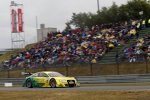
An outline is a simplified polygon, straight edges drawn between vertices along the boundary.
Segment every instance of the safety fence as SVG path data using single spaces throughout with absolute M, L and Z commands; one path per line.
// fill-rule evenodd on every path
M 150 73 L 150 63 L 148 62 L 146 63 L 125 63 L 109 64 L 85 64 L 70 66 L 55 66 L 41 67 L 43 66 L 36 68 L 38 67 L 28 68 L 24 68 L 10 69 L 6 69 L 0 70 L 0 78 L 23 78 L 26 77 L 21 74 L 23 72 L 28 72 L 33 73 L 41 71 L 56 71 L 61 73 L 67 76 L 91 76 L 108 75 L 114 75 L 131 74 L 146 74 Z
M 146 82 L 150 82 L 150 74 L 136 74 L 132 75 L 109 75 L 93 76 L 77 76 L 76 79 L 77 79 L 79 83 L 84 84 L 101 84 L 116 83 L 139 83 Z M 15 87 L 15 85 L 20 86 L 21 86 L 25 78 L 0 78 L 0 86 L 4 86 L 5 83 L 12 83 Z

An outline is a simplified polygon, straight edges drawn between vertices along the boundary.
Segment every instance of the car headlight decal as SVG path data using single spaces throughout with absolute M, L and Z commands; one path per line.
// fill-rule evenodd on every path
M 59 82 L 66 82 L 66 80 L 59 80 Z

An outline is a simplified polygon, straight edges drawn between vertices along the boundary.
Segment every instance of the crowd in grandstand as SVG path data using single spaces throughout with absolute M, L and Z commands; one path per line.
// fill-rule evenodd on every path
M 139 61 L 137 62 L 141 61 L 150 60 L 150 35 L 147 35 L 142 38 L 138 38 L 137 41 L 128 48 L 127 47 L 124 51 L 125 56 L 128 60 L 130 62 L 134 62 Z
M 69 66 L 72 62 L 79 63 L 92 63 L 90 62 L 95 63 L 98 61 L 100 61 L 103 56 L 104 55 L 109 51 L 119 45 L 125 45 L 127 41 L 131 39 L 135 36 L 138 38 L 138 31 L 140 30 L 141 26 L 142 25 L 139 25 L 140 21 L 133 21 L 135 22 L 130 25 L 124 24 L 110 24 L 98 26 L 97 25 L 90 28 L 86 27 L 85 29 L 78 28 L 74 29 L 70 29 L 69 31 L 59 32 L 50 32 L 47 34 L 47 38 L 45 40 L 38 43 L 32 48 L 31 49 L 19 52 L 17 56 L 12 56 L 10 60 L 9 59 L 10 66 L 22 66 L 35 67 L 39 65 L 39 64 L 46 65 L 44 64 L 49 64 L 49 65 L 57 63 L 58 64 L 62 64 L 65 66 Z M 126 58 L 130 58 L 130 62 L 131 62 L 131 58 L 134 62 L 133 57 L 134 59 L 133 52 L 136 53 L 142 52 L 141 49 L 145 51 L 145 52 L 150 51 L 150 47 L 149 43 L 147 48 L 143 47 L 147 44 L 147 40 L 149 40 L 149 36 L 146 37 L 142 39 L 138 39 L 136 43 L 133 47 L 124 50 Z
M 139 34 L 137 31 L 136 35 L 136 39 L 137 39 L 135 43 L 131 44 L 131 46 L 127 48 L 124 49 L 124 56 L 128 61 L 129 62 L 138 62 L 143 61 L 150 60 L 150 35 L 148 34 L 143 37 L 140 37 L 139 39 Z M 142 20 L 140 24 L 139 22 L 137 25 L 137 30 L 143 29 L 146 28 L 146 20 Z M 150 18 L 147 23 L 147 27 L 150 27 Z

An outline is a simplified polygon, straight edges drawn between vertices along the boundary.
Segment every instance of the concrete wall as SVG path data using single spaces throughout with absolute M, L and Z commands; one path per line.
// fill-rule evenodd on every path
M 56 32 L 57 30 L 57 28 L 40 28 L 42 29 L 37 29 L 37 42 L 39 42 L 43 40 L 45 40 L 46 37 L 47 39 L 47 33 L 50 32 Z

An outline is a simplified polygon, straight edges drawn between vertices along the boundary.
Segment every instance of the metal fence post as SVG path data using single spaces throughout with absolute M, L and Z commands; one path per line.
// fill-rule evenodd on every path
M 117 75 L 120 75 L 119 67 L 119 63 L 117 61 Z
M 93 63 L 90 63 L 90 68 L 91 76 L 93 76 Z
M 42 63 L 42 67 L 45 72 L 47 69 L 45 63 Z
M 146 63 L 145 67 L 146 71 L 145 73 L 149 73 L 148 68 L 148 61 L 147 57 L 148 57 L 147 53 L 144 53 L 145 65 Z
M 10 78 L 10 72 L 8 68 L 7 71 L 7 78 Z
M 147 57 L 148 57 L 146 53 L 145 57 L 146 67 L 146 73 L 149 73 L 148 69 L 149 71 L 148 66 L 148 61 Z
M 115 58 L 116 59 L 117 71 L 117 75 L 119 75 L 120 74 L 119 69 L 119 63 L 118 59 L 119 57 L 118 50 L 117 50 Z
M 27 67 L 25 65 L 24 68 L 25 74 L 27 71 Z
M 69 66 L 66 65 L 66 76 L 70 75 L 69 74 Z
M 149 71 L 148 66 L 148 61 L 146 59 L 146 73 L 149 73 L 148 69 Z

